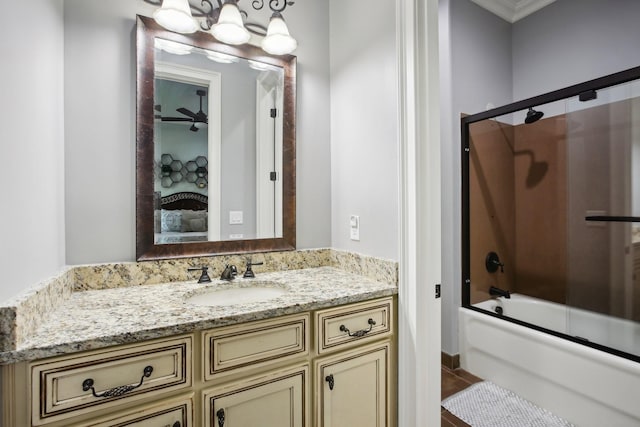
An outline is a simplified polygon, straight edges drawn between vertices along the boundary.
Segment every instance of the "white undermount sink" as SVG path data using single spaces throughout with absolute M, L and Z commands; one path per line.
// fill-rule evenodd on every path
M 209 288 L 201 292 L 196 292 L 190 295 L 186 298 L 186 302 L 190 304 L 204 306 L 224 306 L 265 302 L 280 297 L 288 292 L 286 288 L 280 285 L 263 282 L 255 285 L 239 286 L 230 286 Z

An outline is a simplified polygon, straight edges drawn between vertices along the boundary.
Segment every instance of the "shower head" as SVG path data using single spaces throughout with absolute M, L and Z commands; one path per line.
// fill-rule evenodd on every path
M 526 124 L 530 124 L 535 122 L 537 121 L 544 116 L 544 112 L 534 110 L 533 108 L 529 108 L 529 109 L 526 115 L 525 122 Z

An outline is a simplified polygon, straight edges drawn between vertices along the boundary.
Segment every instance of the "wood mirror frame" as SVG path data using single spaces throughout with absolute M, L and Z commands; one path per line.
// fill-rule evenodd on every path
M 188 35 L 173 33 L 159 26 L 153 19 L 137 15 L 137 34 L 136 39 L 137 61 L 136 168 L 136 257 L 137 261 L 226 254 L 294 250 L 296 245 L 296 218 L 295 199 L 296 157 L 295 153 L 296 57 L 291 55 L 273 56 L 252 45 L 232 46 L 217 42 L 211 34 L 201 31 Z M 156 37 L 257 61 L 281 67 L 284 71 L 283 116 L 282 217 L 282 238 L 276 238 L 214 241 L 164 244 L 155 244 L 154 219 L 154 89 L 155 81 L 154 58 L 154 41 Z

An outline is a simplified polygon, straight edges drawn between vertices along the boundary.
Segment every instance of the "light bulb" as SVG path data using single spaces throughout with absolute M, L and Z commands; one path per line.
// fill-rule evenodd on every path
M 217 23 L 212 26 L 211 32 L 216 39 L 224 43 L 235 45 L 243 44 L 249 41 L 250 37 L 250 33 L 244 26 L 240 12 L 236 4 L 234 3 L 225 3 L 222 8 Z
M 193 33 L 197 31 L 199 27 L 198 23 L 192 16 L 188 0 L 163 0 L 162 7 L 158 9 L 154 12 L 153 17 L 157 23 L 168 30 L 180 33 Z
M 287 26 L 280 13 L 274 13 L 271 18 L 267 30 L 267 34 L 262 42 L 262 47 L 265 52 L 275 55 L 280 55 L 292 53 L 297 47 L 297 42 L 294 38 L 290 36 Z

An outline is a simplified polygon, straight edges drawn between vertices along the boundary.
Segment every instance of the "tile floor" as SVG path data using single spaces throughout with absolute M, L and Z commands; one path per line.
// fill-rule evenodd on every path
M 444 399 L 456 393 L 477 382 L 483 381 L 481 379 L 461 369 L 457 369 L 453 370 L 442 365 L 441 372 L 442 379 L 441 384 L 441 398 Z M 441 427 L 469 427 L 469 425 L 456 417 L 448 411 L 442 408 L 441 413 Z

